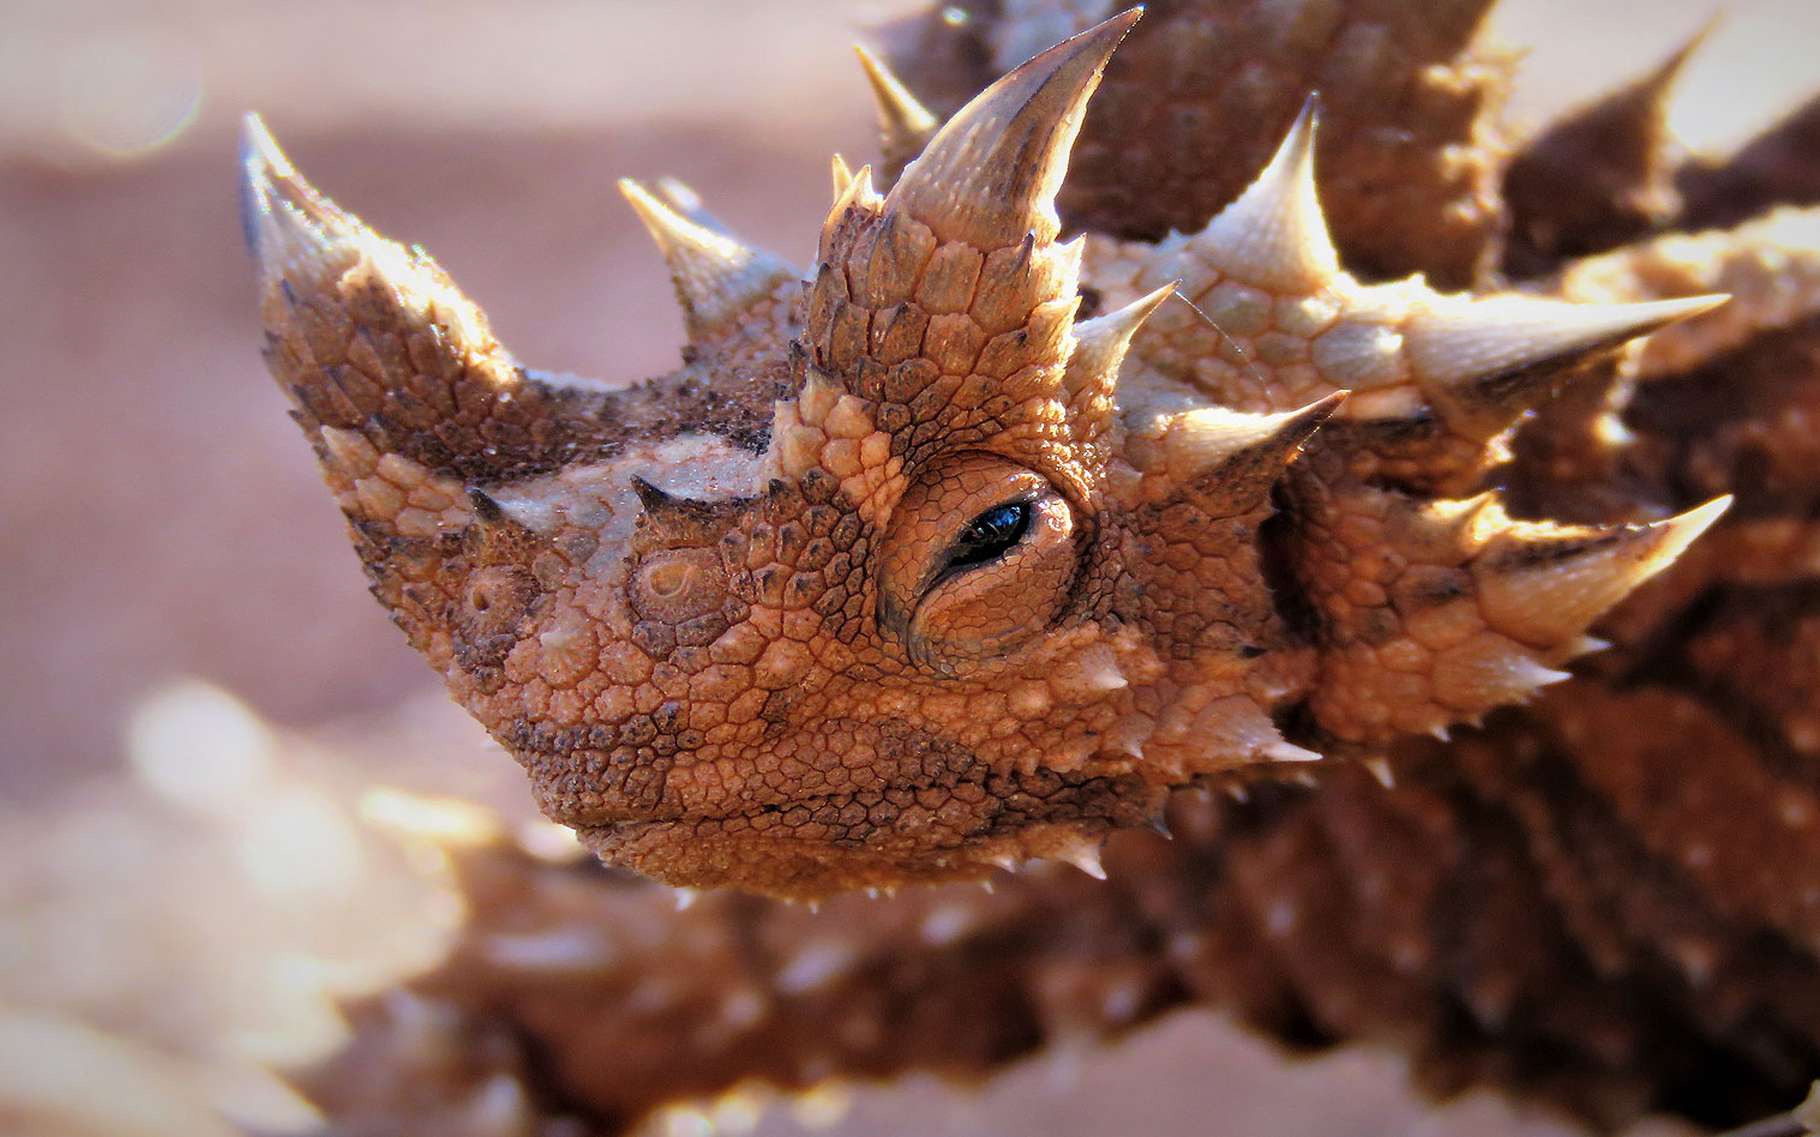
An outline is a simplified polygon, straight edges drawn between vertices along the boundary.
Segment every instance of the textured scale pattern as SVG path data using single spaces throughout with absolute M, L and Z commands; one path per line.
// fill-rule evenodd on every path
M 802 1088 L 824 1078 L 923 1069 L 977 1076 L 1050 1040 L 1124 1030 L 1182 1001 L 1212 1001 L 1288 1042 L 1387 1041 L 1436 1093 L 1504 1084 L 1611 1127 L 1653 1108 L 1718 1126 L 1787 1107 L 1820 1070 L 1820 221 L 1810 107 L 1722 164 L 1681 162 L 1661 107 L 1686 52 L 1522 145 L 1497 116 L 1507 57 L 1478 40 L 1489 4 L 1165 2 L 1115 15 L 1107 4 L 1033 0 L 911 20 L 889 32 L 896 73 L 863 52 L 892 177 L 834 162 L 835 201 L 803 273 L 725 232 L 675 183 L 622 187 L 668 261 L 686 319 L 685 365 L 630 386 L 532 372 L 518 365 L 421 249 L 405 249 L 362 226 L 298 175 L 255 119 L 245 163 L 268 356 L 347 518 L 376 595 L 453 693 L 527 769 L 539 806 L 608 863 L 676 885 L 829 900 L 819 913 L 732 891 L 673 914 L 670 891 L 597 866 L 545 864 L 503 843 L 459 853 L 473 925 L 443 969 L 399 995 L 360 1008 L 349 1055 L 311 1081 L 347 1132 L 384 1132 L 413 1111 L 443 1110 L 447 1133 L 521 1131 L 558 1115 L 602 1132 L 750 1078 Z M 521 1084 L 519 1130 L 487 1129 L 476 1087 Z

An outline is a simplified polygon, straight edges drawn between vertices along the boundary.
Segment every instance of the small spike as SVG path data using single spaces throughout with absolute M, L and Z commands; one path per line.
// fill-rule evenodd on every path
M 1593 131 L 1603 124 L 1608 132 L 1606 138 L 1629 136 L 1642 142 L 1646 149 L 1660 144 L 1669 133 L 1668 124 L 1670 104 L 1688 62 L 1709 40 L 1725 19 L 1725 12 L 1717 10 L 1677 48 L 1651 71 L 1604 99 L 1581 116 L 1582 121 L 1591 120 Z
M 493 525 L 504 521 L 506 517 L 503 507 L 497 500 L 478 488 L 469 488 L 468 494 L 476 519 L 484 525 Z
M 1674 181 L 1679 158 L 1669 123 L 1669 105 L 1687 61 L 1719 22 L 1717 15 L 1654 70 L 1553 125 L 1516 157 L 1507 171 L 1504 189 L 1520 236 L 1534 248 L 1512 250 L 1535 263 L 1523 266 L 1536 272 L 1547 268 L 1554 259 L 1607 249 L 1634 239 L 1672 219 L 1683 203 Z
M 839 175 L 835 175 L 836 189 L 834 201 L 824 226 L 825 230 L 839 221 L 850 209 L 857 208 L 875 212 L 882 206 L 883 199 L 874 188 L 871 165 L 867 164 L 852 172 L 844 186 L 840 184 Z M 843 160 L 839 166 L 846 167 Z
M 1382 788 L 1387 789 L 1394 789 L 1396 784 L 1395 777 L 1388 760 L 1382 757 L 1370 757 L 1363 760 L 1363 764 Z
M 887 206 L 901 208 L 944 237 L 987 250 L 1012 245 L 1032 231 L 1044 242 L 1052 241 L 1061 226 L 1053 205 L 1087 104 L 1114 49 L 1138 19 L 1142 10 L 1134 8 L 1076 35 L 1037 56 L 998 80 L 956 113 L 904 172 L 887 199 Z
M 1083 839 L 1082 841 L 1062 854 L 1061 858 L 1090 877 L 1102 881 L 1108 879 L 1102 864 L 1100 842 L 1093 839 Z
M 1278 466 L 1287 462 L 1290 453 L 1316 431 L 1342 405 L 1347 393 L 1337 392 L 1298 409 L 1274 414 L 1252 414 L 1211 407 L 1185 412 L 1175 419 L 1176 429 L 1165 435 L 1164 444 L 1169 453 L 1171 473 L 1186 478 L 1223 465 L 1238 455 L 1264 451 Z
M 1528 701 L 1539 689 L 1573 678 L 1570 673 L 1546 666 L 1527 649 L 1494 634 L 1482 634 L 1438 656 L 1431 676 L 1432 690 L 1439 701 L 1460 716 L 1481 715 L 1492 708 Z
M 1083 677 L 1087 686 L 1092 690 L 1101 692 L 1124 689 L 1129 686 L 1129 682 L 1115 661 L 1110 659 L 1103 661 L 1096 661 L 1094 665 L 1083 671 Z
M 1644 128 L 1652 127 L 1666 133 L 1670 106 L 1688 63 L 1709 41 L 1726 19 L 1725 10 L 1715 11 L 1677 48 L 1653 70 L 1613 97 L 1614 102 L 1623 101 L 1628 95 L 1640 107 L 1639 113 L 1647 118 Z
M 1068 364 L 1065 388 L 1071 395 L 1089 389 L 1109 395 L 1115 386 L 1119 367 L 1134 336 L 1159 306 L 1177 291 L 1180 281 L 1167 284 L 1113 311 L 1075 324 L 1073 330 L 1077 346 Z
M 700 897 L 700 893 L 697 889 L 685 887 L 676 887 L 672 889 L 675 911 L 680 912 L 686 911 L 693 907 Z
M 1054 681 L 1063 685 L 1064 689 L 1096 694 L 1128 687 L 1130 682 L 1120 666 L 1115 652 L 1106 643 L 1097 643 L 1089 646 L 1057 672 Z
M 837 153 L 832 156 L 831 167 L 831 178 L 834 200 L 839 201 L 844 197 L 853 184 L 855 175 L 842 155 Z
M 656 515 L 676 506 L 679 500 L 675 496 L 637 475 L 631 475 L 630 482 L 646 513 Z
M 1661 522 L 1601 529 L 1559 529 L 1537 525 L 1516 525 L 1492 537 L 1471 568 L 1478 587 L 1478 604 L 1492 628 L 1523 643 L 1545 648 L 1578 641 L 1587 626 L 1637 587 L 1667 567 L 1723 514 L 1732 500 L 1728 495 Z
M 657 243 L 668 265 L 692 337 L 710 330 L 797 274 L 778 258 L 748 246 L 689 217 L 630 179 L 622 179 L 618 186 Z
M 1247 284 L 1284 295 L 1305 295 L 1322 289 L 1340 273 L 1339 258 L 1319 203 L 1314 166 L 1318 99 L 1311 95 L 1268 165 L 1242 194 L 1218 214 L 1193 241 L 1209 263 Z
M 730 235 L 728 228 L 706 208 L 700 194 L 681 180 L 668 176 L 660 176 L 656 181 L 657 190 L 662 200 L 677 212 L 699 226 L 723 235 Z
M 919 101 L 881 59 L 862 45 L 855 45 L 855 50 L 875 98 L 883 152 L 899 162 L 907 161 L 921 153 L 940 126 L 940 120 Z
M 1269 743 L 1259 749 L 1259 754 L 1264 760 L 1272 762 L 1289 763 L 1320 762 L 1324 760 L 1324 756 L 1318 752 L 1290 743 L 1285 740 L 1278 740 Z
M 1589 635 L 1584 635 L 1576 638 L 1568 647 L 1566 651 L 1566 658 L 1572 659 L 1602 653 L 1612 648 L 1613 644 L 1609 641 L 1601 638 Z

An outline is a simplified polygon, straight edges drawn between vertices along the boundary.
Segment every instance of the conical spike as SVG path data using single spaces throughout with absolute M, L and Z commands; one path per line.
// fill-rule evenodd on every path
M 1573 659 L 1602 653 L 1611 649 L 1613 645 L 1611 642 L 1595 636 L 1585 635 L 1576 638 L 1566 649 L 1564 654 L 1565 658 Z
M 1595 619 L 1669 564 L 1722 515 L 1732 500 L 1728 495 L 1661 522 L 1604 529 L 1559 529 L 1543 525 L 1517 524 L 1489 539 L 1483 553 L 1472 562 L 1479 607 L 1491 628 L 1529 645 L 1548 648 L 1575 642 Z
M 468 495 L 476 520 L 483 524 L 497 524 L 505 521 L 506 517 L 503 507 L 496 499 L 478 488 L 469 488 Z
M 831 177 L 834 199 L 838 201 L 844 197 L 853 184 L 855 175 L 841 154 L 836 153 L 831 159 Z
M 1207 262 L 1243 283 L 1284 295 L 1305 295 L 1319 290 L 1340 273 L 1339 259 L 1319 203 L 1314 166 L 1318 100 L 1311 96 L 1268 165 L 1242 194 L 1218 214 L 1193 241 Z
M 855 50 L 876 100 L 882 148 L 886 155 L 900 162 L 909 160 L 921 152 L 940 126 L 939 118 L 926 108 L 890 70 L 886 64 L 864 46 L 855 45 Z
M 1469 711 L 1482 713 L 1496 707 L 1525 702 L 1541 688 L 1571 679 L 1570 673 L 1545 666 L 1530 650 L 1497 635 L 1482 634 L 1437 656 L 1430 678 L 1434 698 L 1463 716 Z
M 1217 407 L 1200 408 L 1175 415 L 1160 439 L 1167 473 L 1177 484 L 1203 483 L 1225 496 L 1250 498 L 1275 481 L 1303 444 L 1342 405 L 1347 393 L 1338 391 L 1304 407 L 1276 414 L 1250 414 Z
M 693 188 L 680 180 L 669 176 L 660 176 L 655 183 L 659 196 L 675 211 L 701 227 L 723 235 L 730 235 L 730 231 L 725 224 L 707 210 L 701 197 Z
M 1726 20 L 1726 12 L 1719 10 L 1714 12 L 1677 48 L 1652 70 L 1588 109 L 1582 119 L 1602 119 L 1611 135 L 1635 137 L 1647 150 L 1667 141 L 1670 105 L 1687 64 Z
M 631 179 L 622 179 L 618 186 L 657 243 L 670 271 L 692 337 L 712 330 L 798 274 L 771 254 L 750 247 L 683 214 Z
M 469 488 L 467 496 L 472 515 L 471 524 L 465 535 L 465 555 L 470 564 L 511 564 L 528 565 L 534 556 L 545 547 L 544 539 L 514 516 L 507 505 L 478 489 Z
M 1671 219 L 1682 205 L 1674 182 L 1678 157 L 1669 123 L 1669 105 L 1684 65 L 1715 27 L 1717 16 L 1653 71 L 1554 124 L 1517 156 L 1507 171 L 1504 189 L 1519 233 L 1534 249 L 1515 248 L 1516 256 L 1540 255 L 1531 268 L 1545 269 L 1553 258 L 1601 250 L 1629 240 Z
M 1730 300 L 1727 295 L 1708 295 L 1679 299 L 1619 305 L 1580 305 L 1539 298 L 1508 295 L 1475 300 L 1462 296 L 1443 296 L 1412 316 L 1406 331 L 1406 351 L 1425 388 L 1432 390 L 1497 379 L 1528 368 L 1560 366 L 1674 323 L 1711 311 Z
M 1324 756 L 1318 752 L 1296 745 L 1285 740 L 1278 740 L 1261 747 L 1258 753 L 1261 758 L 1267 761 L 1285 763 L 1319 762 L 1324 760 Z
M 1075 324 L 1073 330 L 1077 345 L 1068 365 L 1065 389 L 1072 393 L 1091 387 L 1109 392 L 1115 384 L 1119 366 L 1134 336 L 1151 314 L 1176 291 L 1180 281 L 1169 283 L 1113 311 Z
M 1061 858 L 1092 878 L 1102 881 L 1106 880 L 1107 876 L 1102 864 L 1100 844 L 1097 839 L 1086 838 L 1063 853 Z
M 1659 120 L 1665 121 L 1678 84 L 1685 71 L 1687 63 L 1710 41 L 1716 30 L 1726 22 L 1727 14 L 1723 9 L 1713 12 L 1688 38 L 1653 70 L 1635 83 L 1631 89 L 1641 93 L 1641 98 L 1652 110 Z
M 964 241 L 982 250 L 1014 245 L 1033 231 L 1043 243 L 1053 240 L 1061 226 L 1053 205 L 1087 104 L 1114 49 L 1142 13 L 1134 7 L 1043 52 L 997 81 L 966 105 L 934 136 L 919 158 L 906 169 L 887 199 L 887 206 L 903 209 L 945 239 Z
M 1078 440 L 1089 443 L 1103 436 L 1117 412 L 1116 391 L 1121 364 L 1136 332 L 1164 300 L 1174 293 L 1177 284 L 1173 282 L 1116 310 L 1074 325 L 1075 347 L 1063 374 L 1063 393 L 1069 404 L 1069 426 Z
M 656 515 L 669 510 L 676 506 L 680 499 L 636 474 L 630 477 L 630 483 L 646 514 Z
M 242 121 L 242 223 L 247 246 L 267 279 L 281 276 L 300 261 L 320 259 L 342 242 L 360 232 L 362 227 L 306 181 L 283 152 L 258 114 L 247 114 Z
M 856 208 L 874 212 L 882 206 L 883 199 L 877 192 L 873 185 L 871 164 L 866 164 L 851 173 L 843 186 L 837 171 L 835 178 L 835 195 L 833 204 L 824 223 L 823 238 L 824 243 L 850 210 Z

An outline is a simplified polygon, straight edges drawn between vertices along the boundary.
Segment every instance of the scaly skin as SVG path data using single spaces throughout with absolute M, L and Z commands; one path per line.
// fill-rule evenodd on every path
M 1598 308 L 1541 299 L 1443 297 L 1418 280 L 1367 287 L 1341 270 L 1315 195 L 1313 114 L 1305 112 L 1257 182 L 1198 234 L 1153 245 L 1061 239 L 1054 203 L 1090 95 L 1136 11 L 1089 29 L 1017 69 L 950 119 L 885 197 L 845 171 L 801 303 L 789 270 L 633 187 L 630 194 L 668 254 L 693 338 L 684 370 L 625 391 L 519 369 L 435 264 L 376 235 L 306 186 L 255 122 L 248 151 L 248 201 L 273 373 L 294 396 L 381 600 L 455 694 L 528 769 L 540 806 L 606 858 L 674 883 L 798 895 L 982 874 L 997 865 L 1046 856 L 1088 861 L 1106 831 L 1151 823 L 1170 788 L 1254 764 L 1318 758 L 1280 733 L 1299 714 L 1306 742 L 1345 752 L 1474 719 L 1562 677 L 1590 622 L 1676 556 L 1724 507 L 1718 502 L 1660 524 L 1579 531 L 1509 520 L 1492 494 L 1460 500 L 1509 426 L 1572 368 L 1643 332 L 1714 307 L 1713 298 Z M 1114 311 L 1077 323 L 1083 287 Z M 1275 493 L 1287 505 L 1280 534 L 1264 537 Z M 1163 304 L 1173 279 L 1191 304 Z
M 1156 244 L 1111 221 L 1071 248 L 1047 208 L 1087 88 L 1116 26 L 1042 57 L 932 135 L 938 120 L 872 60 L 890 147 L 912 137 L 931 152 L 882 198 L 842 164 L 811 283 L 713 229 L 687 194 L 629 194 L 669 257 L 692 334 L 684 370 L 621 393 L 517 373 L 440 278 L 325 205 L 262 139 L 249 164 L 275 370 L 298 397 L 380 596 L 460 697 L 528 766 L 543 805 L 609 859 L 670 880 L 792 895 L 976 874 L 997 861 L 1090 855 L 1101 833 L 1167 815 L 1177 840 L 1115 833 L 1102 882 L 1054 870 L 1001 878 L 997 895 L 917 888 L 890 902 L 838 898 L 822 915 L 726 895 L 667 918 L 663 890 L 539 865 L 505 848 L 476 855 L 476 926 L 461 956 L 418 988 L 454 1018 L 455 1082 L 531 1058 L 467 1054 L 469 1028 L 530 1039 L 550 1102 L 607 1132 L 667 1099 L 712 1094 L 750 1075 L 790 1087 L 838 1073 L 983 1072 L 1056 1036 L 1120 1030 L 1182 1000 L 1213 1000 L 1298 1043 L 1370 1037 L 1409 1050 L 1431 1089 L 1506 1084 L 1608 1125 L 1663 1107 L 1721 1125 L 1784 1106 L 1820 1067 L 1814 687 L 1816 264 L 1812 210 L 1619 248 L 1642 228 L 1703 226 L 1718 207 L 1699 186 L 1757 186 L 1765 206 L 1812 183 L 1798 118 L 1724 167 L 1680 170 L 1668 195 L 1658 76 L 1535 143 L 1512 171 L 1510 271 L 1550 271 L 1512 296 L 1445 298 L 1420 282 L 1360 283 L 1385 265 L 1336 253 L 1315 198 L 1312 122 Z M 499 932 L 647 927 L 665 920 L 700 956 L 610 955 L 578 979 L 486 953 Z M 1036 503 L 1024 536 L 1000 556 L 930 585 L 959 531 L 1007 500 Z M 1591 133 L 1631 131 L 1576 193 L 1520 191 Z M 399 1109 L 386 1079 L 318 1083 L 339 1114 L 373 1118 Z M 1605 618 L 1581 679 L 1514 710 L 1584 649 L 1588 625 L 1684 548 L 1686 556 Z M 382 1005 L 361 1012 L 367 1046 L 416 1070 L 420 1051 Z M 1273 784 L 1310 752 L 1390 760 L 1388 788 L 1350 761 L 1295 765 L 1316 792 Z M 1408 209 L 1391 238 L 1418 263 L 1444 225 Z M 1249 803 L 1209 802 L 1175 786 L 1253 784 Z M 1580 308 L 1661 300 L 1735 292 L 1730 306 Z M 1407 172 L 1444 161 L 1440 138 L 1401 154 Z M 1740 504 L 1708 538 L 1688 544 L 1729 491 Z M 1620 342 L 1677 316 L 1696 317 L 1621 352 Z M 792 962 L 841 959 L 805 987 Z M 669 999 L 647 1016 L 630 995 L 650 985 Z M 1450 745 L 1429 739 L 1494 712 Z M 1360 2 L 1353 22 L 1400 18 Z M 377 266 L 392 296 L 361 291 Z

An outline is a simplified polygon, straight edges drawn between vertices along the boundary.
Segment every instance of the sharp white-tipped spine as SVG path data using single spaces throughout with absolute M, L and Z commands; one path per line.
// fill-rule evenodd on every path
M 1623 343 L 1676 322 L 1709 312 L 1730 300 L 1723 294 L 1617 305 L 1582 305 L 1535 297 L 1503 296 L 1475 299 L 1462 296 L 1437 297 L 1413 315 L 1405 331 L 1405 350 L 1420 380 L 1431 386 L 1449 387 L 1586 354 Z
M 920 102 L 882 60 L 864 46 L 856 44 L 854 48 L 875 98 L 881 135 L 886 151 L 912 157 L 920 151 L 940 126 L 940 120 Z
M 1189 239 L 1206 261 L 1244 283 L 1284 295 L 1305 295 L 1321 289 L 1340 274 L 1339 258 L 1319 203 L 1315 171 L 1317 100 L 1311 95 L 1269 163 L 1248 188 L 1216 216 L 1201 233 Z
M 694 333 L 713 327 L 774 290 L 780 281 L 797 274 L 785 263 L 691 217 L 629 178 L 618 182 L 621 191 L 656 242 L 669 267 L 676 290 Z M 676 183 L 685 192 L 684 205 L 693 200 L 696 213 L 701 211 L 692 192 Z

